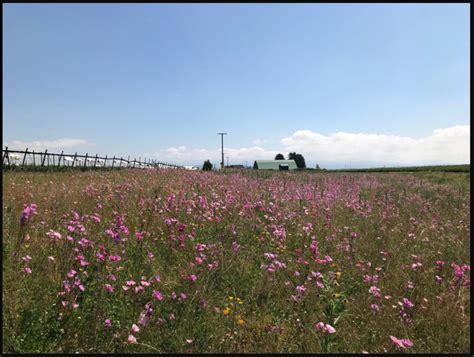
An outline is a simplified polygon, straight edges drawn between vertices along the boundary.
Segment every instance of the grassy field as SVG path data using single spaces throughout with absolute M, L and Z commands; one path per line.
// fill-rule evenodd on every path
M 350 173 L 229 171 L 225 173 L 172 170 L 118 170 L 114 171 L 3 172 L 3 352 L 123 353 L 216 353 L 273 352 L 298 353 L 396 353 L 468 353 L 470 349 L 470 192 L 469 173 L 418 172 L 414 173 Z

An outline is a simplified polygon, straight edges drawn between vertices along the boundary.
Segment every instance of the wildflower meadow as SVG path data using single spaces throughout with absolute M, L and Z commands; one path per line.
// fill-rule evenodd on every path
M 468 353 L 470 349 L 470 194 L 469 173 L 374 173 L 264 172 L 255 170 L 189 171 L 179 169 L 144 170 L 122 169 L 111 171 L 3 172 L 3 353 L 251 353 Z

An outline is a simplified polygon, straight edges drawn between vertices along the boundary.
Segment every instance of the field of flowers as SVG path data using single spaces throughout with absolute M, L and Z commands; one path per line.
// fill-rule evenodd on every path
M 369 173 L 333 173 L 232 171 L 224 173 L 175 170 L 145 171 L 124 170 L 104 172 L 3 172 L 3 352 L 124 353 L 144 352 L 155 353 L 241 353 L 248 352 L 323 353 L 470 352 L 470 196 L 469 173 Z

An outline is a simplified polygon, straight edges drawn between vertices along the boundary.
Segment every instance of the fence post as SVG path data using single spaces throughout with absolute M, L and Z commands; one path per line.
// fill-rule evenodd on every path
M 121 156 L 120 161 L 120 169 L 122 166 L 122 160 L 123 160 Z
M 46 158 L 47 153 L 47 149 L 45 149 L 44 158 L 43 156 L 41 166 L 43 167 L 44 166 L 44 162 Z
M 114 166 L 115 160 L 115 156 L 114 154 L 112 164 L 112 169 Z
M 96 167 L 97 159 L 98 159 L 98 155 L 96 152 L 96 155 L 94 165 L 94 169 Z
M 59 168 L 61 163 L 61 159 L 63 155 L 63 151 L 64 152 L 63 150 L 59 156 L 58 161 L 58 166 L 57 167 Z
M 84 164 L 83 167 L 85 168 L 87 164 L 88 153 L 87 152 L 84 160 Z
M 36 165 L 35 164 L 35 153 L 33 149 L 32 153 L 33 157 L 33 167 L 35 170 Z
M 10 161 L 8 153 L 9 151 L 8 152 L 8 148 L 9 147 L 5 146 L 5 152 L 2 163 L 3 164 L 6 156 L 8 164 L 10 167 Z
M 23 167 L 26 159 L 27 151 L 28 153 L 28 148 L 27 147 L 24 153 L 24 157 L 22 163 L 22 169 Z
M 74 167 L 75 161 L 77 156 L 77 152 L 76 152 L 73 159 L 72 167 Z
M 104 163 L 103 167 L 105 167 L 107 162 L 107 154 L 104 161 Z

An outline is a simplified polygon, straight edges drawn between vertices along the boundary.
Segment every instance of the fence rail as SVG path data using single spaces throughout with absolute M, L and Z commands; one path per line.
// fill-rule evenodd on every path
M 86 155 L 70 154 L 65 154 L 63 150 L 60 154 L 56 153 L 50 153 L 46 150 L 44 151 L 28 151 L 28 147 L 25 151 L 13 150 L 9 150 L 7 146 L 2 150 L 3 164 L 3 168 L 13 167 L 17 166 L 22 168 L 27 167 L 33 168 L 40 167 L 83 167 L 96 168 L 105 167 L 153 169 L 170 168 L 183 168 L 182 166 L 150 159 L 143 159 L 146 161 L 141 161 L 141 157 L 133 159 L 113 156 L 114 157 L 99 157 L 98 154 L 90 156 L 87 152 Z

